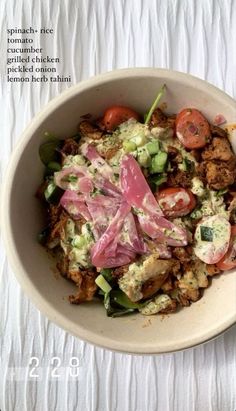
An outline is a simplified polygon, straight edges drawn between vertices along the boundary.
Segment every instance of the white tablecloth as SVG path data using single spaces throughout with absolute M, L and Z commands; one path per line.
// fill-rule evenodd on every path
M 215 340 L 197 348 L 174 354 L 158 356 L 133 356 L 110 352 L 80 341 L 57 327 L 43 316 L 22 292 L 10 268 L 1 243 L 0 331 L 1 335 L 0 358 L 0 411 L 54 411 L 76 410 L 85 411 L 234 411 L 236 407 L 236 326 Z M 236 1 L 231 0 L 59 0 L 0 0 L 1 63 L 1 133 L 0 160 L 3 173 L 13 148 L 21 132 L 30 120 L 48 101 L 67 87 L 69 83 L 20 84 L 6 82 L 6 28 L 54 28 L 54 35 L 36 35 L 39 47 L 43 47 L 47 54 L 62 59 L 57 70 L 62 74 L 71 76 L 73 84 L 98 73 L 117 68 L 149 66 L 169 68 L 191 73 L 216 85 L 236 98 Z M 68 374 L 70 361 L 79 362 L 77 379 Z M 58 379 L 50 370 L 60 365 L 63 376 Z

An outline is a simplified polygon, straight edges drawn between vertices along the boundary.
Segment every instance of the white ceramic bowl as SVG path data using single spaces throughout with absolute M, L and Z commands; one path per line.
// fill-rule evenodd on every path
M 132 107 L 140 113 L 146 112 L 164 82 L 167 86 L 167 91 L 164 99 L 167 103 L 168 111 L 174 113 L 187 106 L 193 106 L 200 109 L 211 122 L 216 114 L 223 113 L 229 122 L 236 122 L 236 104 L 234 100 L 218 89 L 201 80 L 185 74 L 166 70 L 141 68 L 120 70 L 97 76 L 72 87 L 50 102 L 33 120 L 23 134 L 12 156 L 4 182 L 2 201 L 2 229 L 9 261 L 23 289 L 39 309 L 51 320 L 77 337 L 110 349 L 133 353 L 162 353 L 184 349 L 209 340 L 230 327 L 236 320 L 236 272 L 225 273 L 217 278 L 213 278 L 212 285 L 204 291 L 204 296 L 196 303 L 164 318 L 160 316 L 145 317 L 139 314 L 120 318 L 108 318 L 101 303 L 92 302 L 78 306 L 69 304 L 66 297 L 75 291 L 75 287 L 63 278 L 56 279 L 51 268 L 53 264 L 46 252 L 36 241 L 36 235 L 44 225 L 42 209 L 39 201 L 34 196 L 35 191 L 42 179 L 43 168 L 38 155 L 38 149 L 43 140 L 43 133 L 48 130 L 62 137 L 73 135 L 82 114 L 91 113 L 99 117 L 109 105 L 122 104 Z

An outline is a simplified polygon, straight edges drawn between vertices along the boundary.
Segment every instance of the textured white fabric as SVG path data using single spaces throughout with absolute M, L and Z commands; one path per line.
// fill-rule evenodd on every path
M 55 411 L 76 410 L 87 411 L 234 411 L 236 407 L 236 326 L 214 341 L 190 350 L 169 355 L 155 356 L 133 356 L 110 352 L 90 345 L 74 338 L 50 322 L 39 312 L 22 292 L 9 266 L 1 243 L 0 260 L 1 279 L 0 300 L 0 409 L 6 411 Z M 0 120 L 1 139 L 0 152 L 1 175 L 3 173 L 12 150 L 21 132 L 34 115 L 52 98 L 68 87 L 68 83 L 24 84 L 7 83 L 5 74 L 6 62 L 6 28 L 33 26 L 39 29 L 45 26 L 54 29 L 54 36 L 37 36 L 38 46 L 43 47 L 50 56 L 60 57 L 59 74 L 71 75 L 73 84 L 101 72 L 121 67 L 144 66 L 163 67 L 188 72 L 207 80 L 228 92 L 231 96 L 236 97 L 236 0 L 117 0 L 0 0 L 1 61 Z M 79 375 L 76 379 L 67 374 L 72 356 L 79 360 Z M 35 372 L 41 374 L 35 379 L 26 377 L 31 356 L 38 357 L 31 361 L 34 366 L 38 358 L 39 362 Z M 60 363 L 63 368 L 60 380 L 50 375 L 50 362 L 54 367 Z M 10 377 L 12 371 L 16 371 L 16 376 Z

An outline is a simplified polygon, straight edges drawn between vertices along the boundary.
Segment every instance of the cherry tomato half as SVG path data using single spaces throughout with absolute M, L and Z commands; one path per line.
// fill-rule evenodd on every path
M 108 108 L 105 113 L 103 119 L 103 123 L 107 131 L 113 131 L 117 126 L 126 121 L 132 118 L 139 120 L 139 116 L 137 112 L 136 112 L 130 108 L 122 106 L 113 106 L 109 108 Z
M 235 225 L 231 227 L 231 235 L 230 242 L 228 250 L 222 259 L 216 264 L 219 269 L 225 271 L 223 270 L 228 270 L 232 269 L 236 267 L 236 225 Z
M 176 133 L 179 140 L 185 148 L 190 149 L 196 149 L 204 147 L 210 139 L 210 127 L 208 122 L 201 112 L 196 109 L 187 108 L 183 110 L 177 115 L 176 120 Z
M 195 197 L 190 190 L 182 188 L 166 188 L 157 192 L 155 196 L 165 216 L 170 217 L 179 217 L 184 216 L 190 213 L 194 209 L 196 205 L 196 201 Z

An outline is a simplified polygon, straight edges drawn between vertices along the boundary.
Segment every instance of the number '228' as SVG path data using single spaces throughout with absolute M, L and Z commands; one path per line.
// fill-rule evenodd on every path
M 50 373 L 50 377 L 53 378 L 58 379 L 63 376 L 59 373 L 59 372 L 62 362 L 61 358 L 56 356 L 55 356 L 51 358 L 50 363 L 51 368 Z M 69 361 L 69 376 L 73 378 L 74 377 L 75 378 L 79 376 L 79 358 L 77 357 L 71 357 Z M 35 356 L 34 356 L 30 358 L 29 365 L 30 368 L 29 373 L 29 377 L 32 378 L 39 378 L 38 370 L 39 364 L 39 358 Z

